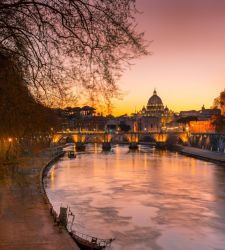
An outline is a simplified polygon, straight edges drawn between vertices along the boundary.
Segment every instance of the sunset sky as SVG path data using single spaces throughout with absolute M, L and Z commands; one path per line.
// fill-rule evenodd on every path
M 137 19 L 138 23 L 138 29 L 145 32 L 146 40 L 153 41 L 150 48 L 153 54 L 149 56 L 141 58 L 135 61 L 135 65 L 125 72 L 119 83 L 124 95 L 122 101 L 114 100 L 114 114 L 118 115 L 126 113 L 130 114 L 136 110 L 140 110 L 146 104 L 155 87 L 164 104 L 174 111 L 196 109 L 200 109 L 203 104 L 207 107 L 211 106 L 214 100 L 225 87 L 225 1 L 220 0 L 137 0 L 137 7 L 143 14 L 139 15 Z

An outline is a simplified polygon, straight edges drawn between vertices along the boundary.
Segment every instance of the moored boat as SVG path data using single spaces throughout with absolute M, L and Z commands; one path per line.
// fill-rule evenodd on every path
M 129 149 L 133 150 L 137 150 L 138 148 L 138 144 L 135 142 L 131 142 L 129 146 Z
M 102 146 L 103 151 L 110 151 L 111 150 L 111 146 L 110 142 L 104 142 Z
M 96 237 L 91 236 L 77 231 L 72 230 L 73 225 L 75 217 L 75 216 L 72 212 L 69 207 L 60 207 L 60 213 L 58 217 L 59 224 L 63 225 L 67 230 L 73 239 L 81 249 L 82 250 L 103 250 L 107 247 L 111 245 L 112 241 L 116 239 L 100 239 Z M 71 218 L 70 220 L 68 219 Z
M 82 142 L 77 142 L 75 146 L 77 152 L 78 151 L 85 151 L 85 144 Z
M 71 236 L 78 245 L 82 250 L 102 250 L 111 245 L 111 244 L 114 239 L 101 239 L 84 234 L 76 231 L 71 231 L 70 234 Z
M 68 158 L 76 158 L 75 152 L 73 151 L 69 151 L 68 154 Z

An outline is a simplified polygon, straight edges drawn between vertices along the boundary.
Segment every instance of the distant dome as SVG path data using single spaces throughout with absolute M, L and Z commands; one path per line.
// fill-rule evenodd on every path
M 144 108 L 139 112 L 140 116 L 145 117 L 150 117 L 148 118 L 154 117 L 159 118 L 160 121 L 165 123 L 166 120 L 166 123 L 170 116 L 171 113 L 166 105 L 165 109 L 161 99 L 157 94 L 156 90 L 154 90 L 153 94 L 149 99 L 146 107 L 142 107 Z
M 169 108 L 166 106 L 164 110 L 167 112 L 169 111 Z
M 161 99 L 157 94 L 156 90 L 154 90 L 153 95 L 149 98 L 147 106 L 149 108 L 158 106 L 159 107 L 163 107 L 163 104 Z

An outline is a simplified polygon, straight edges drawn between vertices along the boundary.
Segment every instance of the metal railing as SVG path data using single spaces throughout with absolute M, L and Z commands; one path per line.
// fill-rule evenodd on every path
M 94 244 L 101 247 L 106 247 L 110 245 L 114 239 L 102 239 L 86 234 L 73 230 L 72 229 L 71 233 L 75 238 L 79 238 L 79 239 L 87 242 L 91 244 Z

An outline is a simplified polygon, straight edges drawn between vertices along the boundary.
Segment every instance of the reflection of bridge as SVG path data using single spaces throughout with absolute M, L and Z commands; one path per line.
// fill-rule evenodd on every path
M 53 137 L 53 143 L 56 144 L 65 141 L 69 140 L 75 143 L 103 143 L 107 142 L 110 143 L 125 143 L 123 142 L 132 143 L 150 142 L 161 143 L 169 143 L 174 144 L 179 141 L 185 143 L 188 141 L 188 132 L 120 132 L 110 133 L 103 131 L 67 131 L 65 132 L 57 132 Z

